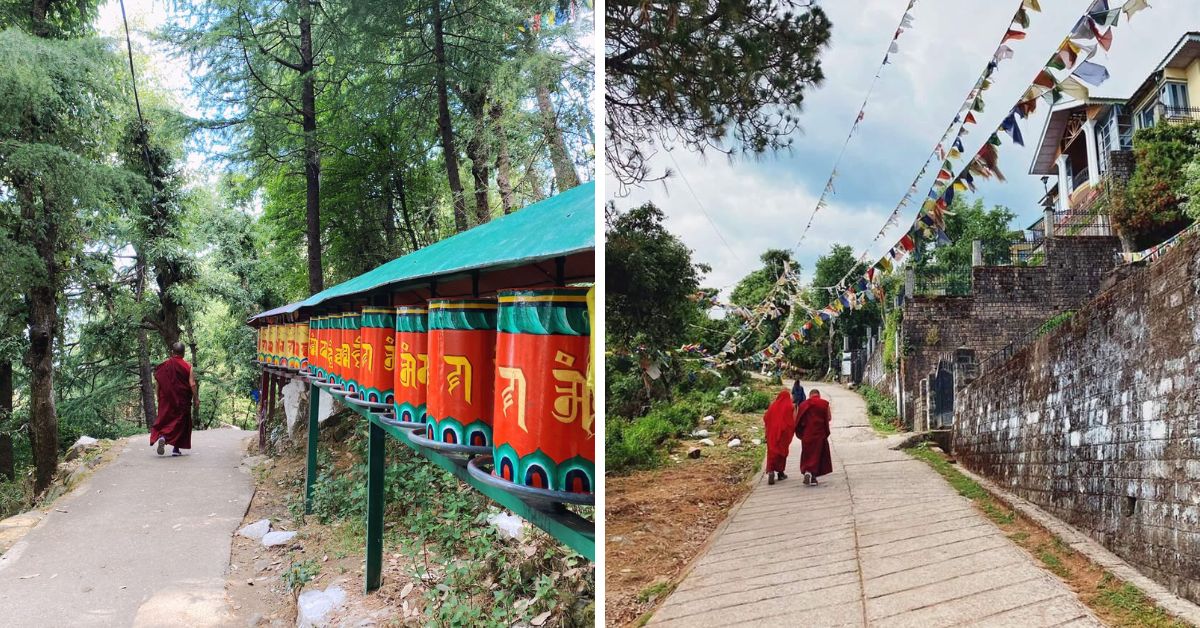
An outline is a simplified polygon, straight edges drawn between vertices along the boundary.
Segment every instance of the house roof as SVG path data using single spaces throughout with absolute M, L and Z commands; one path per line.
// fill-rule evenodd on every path
M 1029 173 L 1033 175 L 1057 175 L 1055 160 L 1059 142 L 1069 121 L 1072 112 L 1091 106 L 1102 106 L 1107 107 L 1126 103 L 1125 99 L 1103 98 L 1090 98 L 1084 101 L 1077 100 L 1059 104 L 1052 108 L 1043 129 L 1036 154 Z
M 1178 42 L 1155 68 L 1149 76 L 1138 88 L 1129 99 L 1130 104 L 1135 106 L 1154 90 L 1162 79 L 1162 73 L 1167 69 L 1185 69 L 1200 57 L 1200 32 L 1192 31 L 1183 35 Z
M 595 249 L 595 182 L 589 182 L 545 200 L 530 205 L 514 213 L 473 228 L 382 265 L 372 270 L 313 295 L 307 299 L 263 312 L 251 318 L 248 323 L 264 317 L 290 313 L 329 301 L 385 287 L 419 283 L 436 277 L 442 280 L 468 274 L 476 270 L 499 270 Z

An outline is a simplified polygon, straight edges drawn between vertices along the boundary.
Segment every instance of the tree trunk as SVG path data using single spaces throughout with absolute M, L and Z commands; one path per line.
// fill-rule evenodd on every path
M 29 348 L 26 361 L 30 372 L 30 421 L 29 434 L 35 469 L 35 493 L 41 493 L 52 483 L 57 468 L 58 450 L 57 420 L 54 393 L 53 344 L 57 328 L 58 292 L 59 271 L 56 260 L 58 227 L 54 220 L 48 219 L 50 212 L 44 211 L 41 229 L 32 229 L 34 248 L 46 268 L 41 282 L 30 289 L 28 297 Z
M 486 92 L 480 89 L 467 107 L 474 122 L 474 131 L 467 147 L 467 153 L 472 163 L 471 167 L 475 204 L 476 224 L 483 224 L 490 221 L 491 215 L 488 196 L 490 175 L 488 165 L 488 153 L 485 140 L 486 127 L 485 104 Z
M 395 187 L 399 197 L 400 207 L 406 231 L 410 239 L 412 250 L 415 251 L 420 248 L 419 244 L 407 204 L 405 191 L 404 172 L 402 167 L 395 171 L 396 181 Z
M 30 14 L 32 25 L 32 32 L 35 36 L 44 38 L 49 36 L 49 30 L 46 21 L 47 13 L 52 0 L 33 0 L 31 7 Z
M 538 85 L 536 93 L 543 131 L 548 144 L 551 162 L 554 170 L 559 193 L 579 185 L 580 181 L 564 141 L 562 133 L 557 124 L 557 115 L 553 107 L 549 87 L 545 85 Z
M 147 429 L 152 426 L 157 417 L 153 372 L 149 355 L 149 345 L 147 332 L 145 328 L 139 325 L 137 332 L 138 366 L 141 403 Z M 146 262 L 142 254 L 138 250 L 136 262 L 135 301 L 140 304 L 144 295 L 146 267 Z
M 10 360 L 2 360 L 0 364 L 0 430 L 4 430 L 12 414 L 14 393 L 12 377 L 13 373 L 12 364 Z M 7 431 L 0 431 L 0 479 L 11 480 L 15 478 L 15 459 L 12 434 Z
M 323 290 L 321 231 L 320 226 L 320 154 L 317 142 L 317 115 L 315 101 L 315 81 L 310 0 L 299 0 L 300 14 L 300 53 L 302 70 L 301 111 L 304 142 L 306 189 L 306 231 L 308 254 L 309 294 L 315 294 Z
M 392 178 L 390 174 L 386 174 L 384 178 L 384 187 L 383 191 L 384 201 L 384 206 L 383 227 L 387 252 L 386 258 L 391 259 L 396 253 L 395 241 L 396 231 L 396 225 L 395 216 L 396 212 L 395 201 L 395 192 L 392 185 Z
M 489 113 L 496 138 L 496 176 L 502 204 L 504 215 L 511 214 L 515 207 L 511 182 L 511 162 L 505 128 L 503 124 L 503 106 L 498 102 L 494 102 L 490 106 Z
M 433 29 L 435 69 L 435 84 L 438 101 L 438 124 L 442 142 L 444 163 L 447 171 L 448 182 L 452 192 L 456 232 L 462 232 L 468 229 L 467 213 L 463 187 L 459 175 L 459 168 L 448 102 L 444 32 L 444 26 L 441 8 L 441 0 L 433 0 Z

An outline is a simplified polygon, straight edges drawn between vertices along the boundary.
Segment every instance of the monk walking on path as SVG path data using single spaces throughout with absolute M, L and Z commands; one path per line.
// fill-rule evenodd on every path
M 797 421 L 794 434 L 802 440 L 802 449 L 800 466 L 805 485 L 817 485 L 817 477 L 832 473 L 832 459 L 828 439 L 830 432 L 831 415 L 828 401 L 821 398 L 819 391 L 811 390 L 806 401 L 797 408 Z
M 199 410 L 199 397 L 191 365 L 183 358 L 184 348 L 183 343 L 175 342 L 171 348 L 171 356 L 156 368 L 154 376 L 157 386 L 158 415 L 150 431 L 151 446 L 157 445 L 157 452 L 160 456 L 164 454 L 164 447 L 168 444 L 172 446 L 172 456 L 182 455 L 181 449 L 191 449 L 192 418 L 191 409 Z
M 787 391 L 781 391 L 764 416 L 765 431 L 767 447 L 767 470 L 768 484 L 774 485 L 777 479 L 782 480 L 788 478 L 784 472 L 789 449 L 795 428 L 795 417 L 791 397 Z

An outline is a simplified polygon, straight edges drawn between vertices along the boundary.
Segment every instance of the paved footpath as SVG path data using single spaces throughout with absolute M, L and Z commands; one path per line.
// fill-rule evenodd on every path
M 897 441 L 878 438 L 870 427 L 860 396 L 837 385 L 804 382 L 806 389 L 818 388 L 833 407 L 832 446 L 834 473 L 821 478 L 818 487 L 804 487 L 798 470 L 800 442 L 794 440 L 788 461 L 789 478 L 770 487 L 763 478 L 649 624 L 656 626 L 915 626 L 926 628 L 945 626 L 1101 626 L 1067 586 L 1043 569 L 925 464 L 887 446 Z
M 120 457 L 99 469 L 70 495 L 58 500 L 44 520 L 0 558 L 0 624 L 6 628 L 53 626 L 89 627 L 94 626 L 221 626 L 235 623 L 224 594 L 225 574 L 229 562 L 232 536 L 243 517 L 253 493 L 251 474 L 239 468 L 250 432 L 226 428 L 193 433 L 193 449 L 183 457 L 156 456 L 146 436 L 118 443 Z

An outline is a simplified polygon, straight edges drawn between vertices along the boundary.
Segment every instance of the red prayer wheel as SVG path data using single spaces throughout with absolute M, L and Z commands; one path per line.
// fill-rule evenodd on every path
M 367 307 L 362 310 L 360 322 L 360 338 L 358 368 L 356 378 L 358 385 L 359 397 L 366 401 L 391 404 L 393 400 L 393 365 L 395 346 L 395 310 L 389 307 Z
M 341 375 L 344 381 L 343 388 L 352 393 L 357 392 L 359 388 L 358 375 L 361 359 L 360 347 L 361 343 L 360 326 L 361 315 L 357 312 L 347 312 L 342 315 L 342 337 L 339 352 Z
M 429 358 L 427 411 L 429 422 L 427 433 L 430 439 L 453 444 L 486 447 L 492 444 L 493 372 L 495 353 L 497 303 L 491 299 L 434 299 L 429 302 L 428 354 Z
M 316 371 L 316 362 L 318 355 L 317 327 L 316 326 L 318 317 L 313 316 L 306 322 L 306 348 L 304 364 L 302 366 L 311 374 L 315 375 Z
M 427 419 L 427 392 L 429 359 L 428 354 L 428 321 L 429 311 L 426 307 L 400 306 L 394 310 L 395 330 L 395 361 L 393 373 L 393 403 L 396 419 L 408 423 L 425 423 Z
M 301 370 L 305 368 L 307 364 L 308 347 L 307 336 L 307 324 L 303 322 L 297 322 L 293 324 L 293 332 L 295 341 L 296 353 L 296 369 Z
M 563 288 L 544 290 L 509 290 L 499 292 L 498 330 L 496 355 L 494 416 L 494 474 L 515 483 L 536 488 L 575 493 L 592 493 L 595 489 L 595 464 L 594 403 L 587 381 L 590 346 L 590 327 L 586 289 Z

